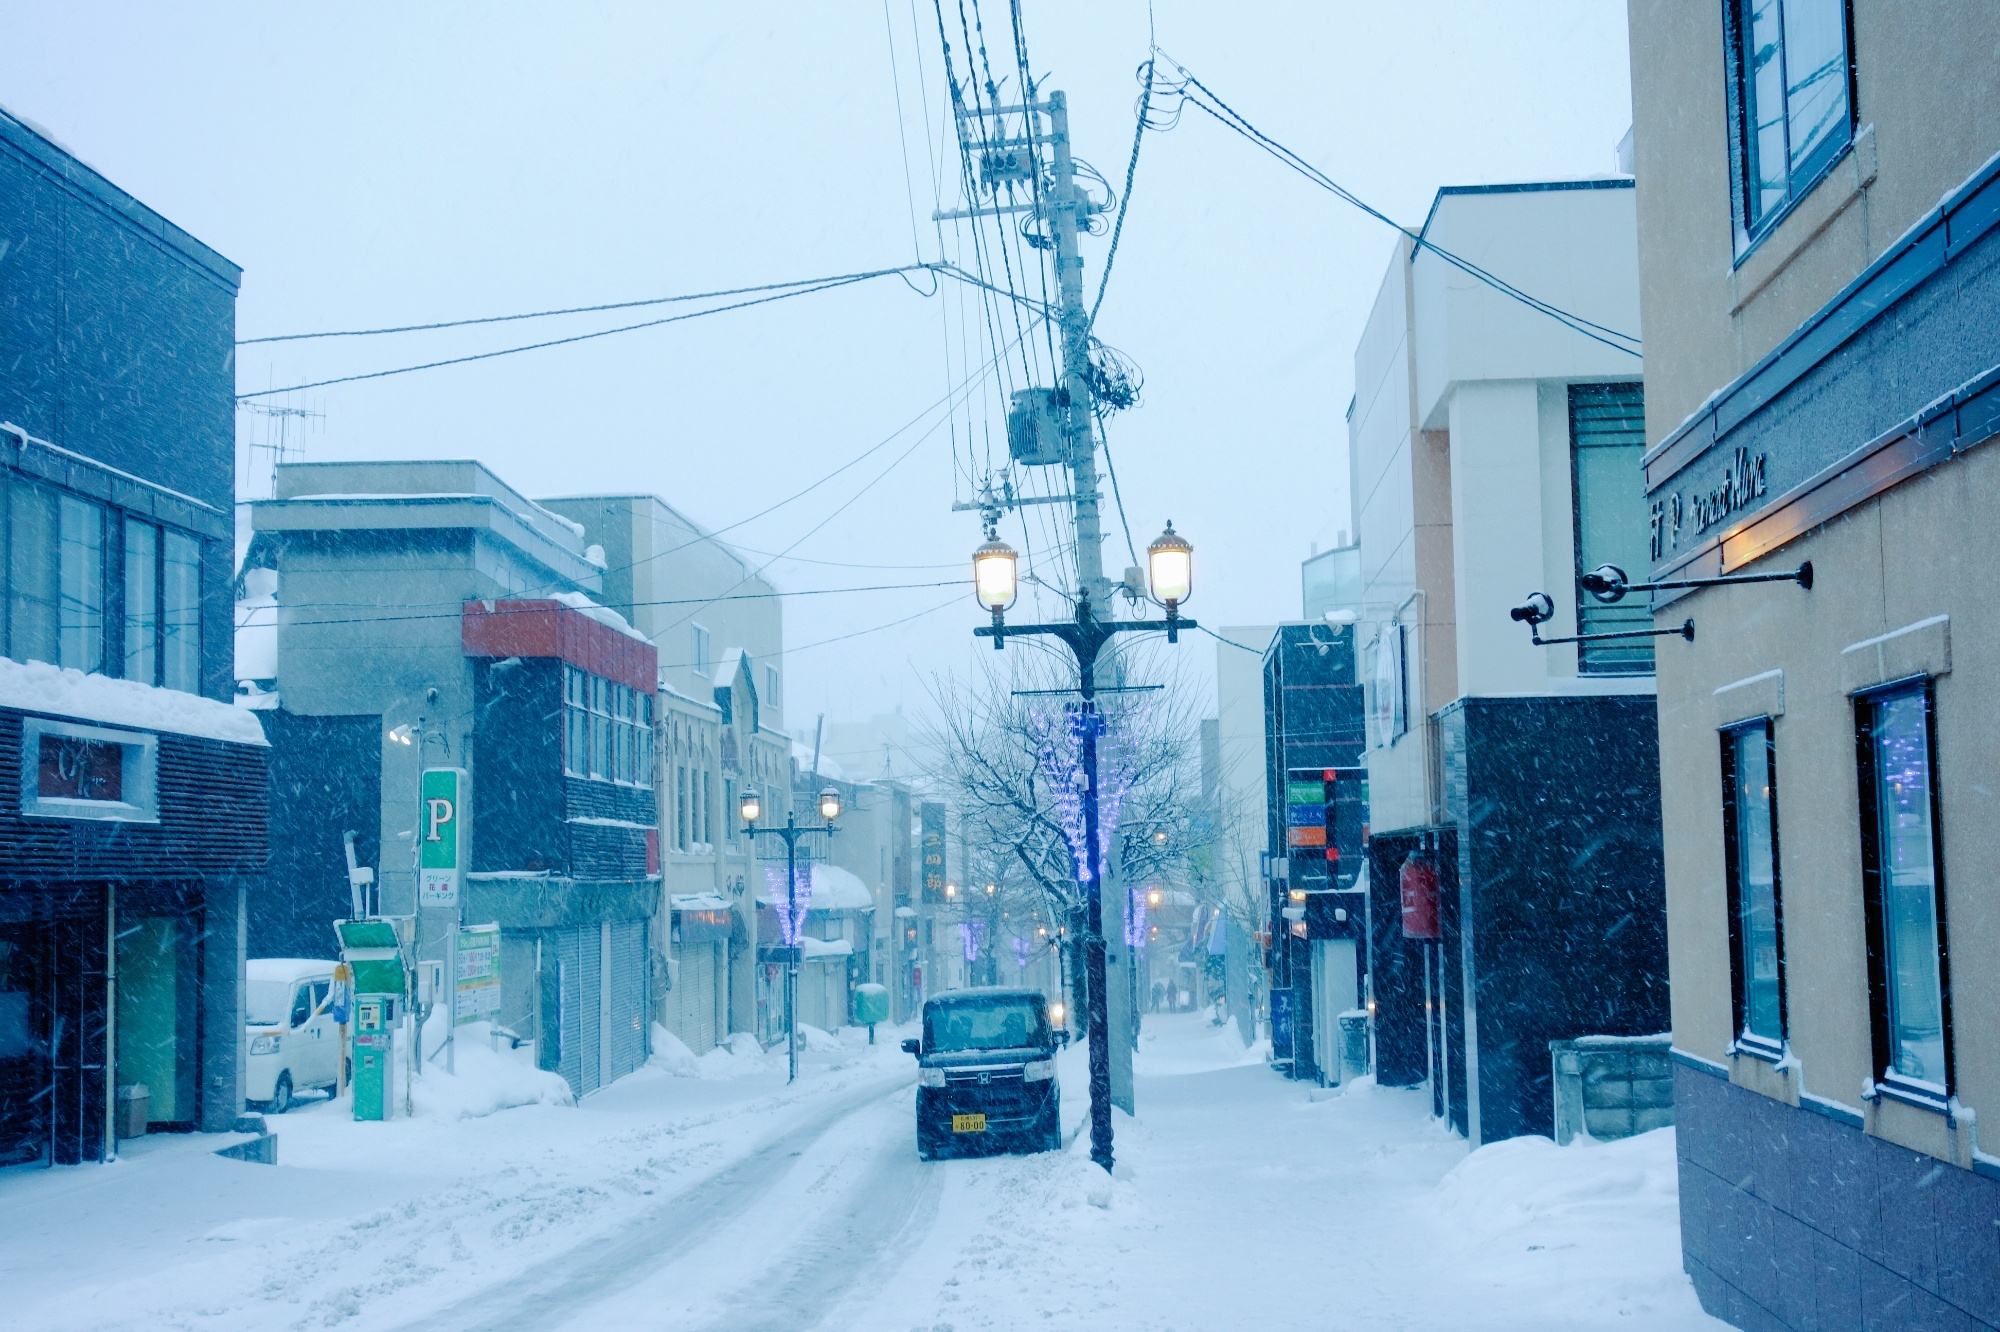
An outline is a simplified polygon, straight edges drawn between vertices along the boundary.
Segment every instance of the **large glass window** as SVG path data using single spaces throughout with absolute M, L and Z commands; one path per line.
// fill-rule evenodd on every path
M 127 518 L 124 528 L 125 590 L 124 601 L 124 678 L 148 684 L 157 683 L 160 660 L 159 569 L 159 529 L 148 522 Z
M 1846 0 L 1729 0 L 1727 34 L 1738 240 L 1740 248 L 1804 192 L 1853 138 Z
M 1770 720 L 1763 719 L 1724 731 L 1725 836 L 1732 935 L 1732 972 L 1739 1045 L 1753 1052 L 1776 1056 L 1781 1054 L 1786 1034 L 1775 780 L 1775 757 Z
M 1580 574 L 1610 563 L 1625 571 L 1631 581 L 1643 581 L 1650 566 L 1650 524 L 1641 465 L 1646 443 L 1643 386 L 1637 382 L 1571 386 L 1568 396 L 1572 450 L 1575 562 Z M 1649 637 L 1578 644 L 1578 670 L 1584 674 L 1650 674 L 1653 669 L 1653 644 Z M 1652 629 L 1649 598 L 1632 594 L 1616 604 L 1603 604 L 1577 587 L 1579 634 Z
M 653 786 L 652 700 L 651 696 L 570 666 L 564 666 L 564 769 L 567 774 L 646 788 Z
M 1862 696 L 1857 702 L 1862 767 L 1864 874 L 1868 911 L 1874 1036 L 1880 1081 L 1940 1102 L 1951 1092 L 1949 994 L 1935 774 L 1934 732 L 1929 681 L 1919 681 Z
M 66 494 L 60 497 L 60 573 L 59 650 L 62 665 L 90 673 L 103 669 L 104 641 L 104 511 L 99 506 Z
M 161 683 L 170 688 L 199 694 L 201 670 L 200 579 L 200 542 L 194 537 L 169 529 L 165 534 L 162 549 L 163 666 Z
M 9 486 L 8 656 L 21 661 L 60 662 L 58 608 L 61 597 L 61 550 L 56 493 L 37 486 L 16 482 Z

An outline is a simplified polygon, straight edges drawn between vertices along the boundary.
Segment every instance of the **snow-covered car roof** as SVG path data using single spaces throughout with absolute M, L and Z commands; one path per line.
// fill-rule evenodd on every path
M 288 958 L 254 958 L 246 960 L 246 976 L 250 979 L 273 981 L 290 981 L 330 975 L 337 964 L 331 960 Z

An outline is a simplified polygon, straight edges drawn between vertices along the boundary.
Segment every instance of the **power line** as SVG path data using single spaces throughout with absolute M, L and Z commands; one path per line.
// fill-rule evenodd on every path
M 815 286 L 825 283 L 855 281 L 904 274 L 931 266 L 919 262 L 904 266 L 705 292 L 492 316 L 475 317 L 398 326 L 271 335 L 237 340 L 236 346 L 292 341 L 373 336 L 519 321 L 583 313 L 592 313 L 712 299 Z
M 1534 296 L 1409 229 L 1359 197 L 1293 151 L 1267 135 L 1205 85 L 1190 70 L 1156 45 L 1153 54 L 1167 60 L 1183 77 L 1172 89 L 1181 96 L 1183 105 L 1191 104 L 1224 126 L 1258 146 L 1312 182 L 1409 239 L 1418 250 L 1427 249 L 1476 280 L 1591 339 L 1633 357 L 1641 355 L 1641 339 L 1594 322 Z M 1200 96 L 1189 94 L 1189 87 L 1199 89 Z
M 960 578 L 923 582 L 722 595 L 714 597 L 635 601 L 627 604 L 631 609 L 688 605 L 703 606 L 720 602 L 778 600 L 783 598 L 870 592 L 931 589 L 937 587 L 970 585 L 970 579 Z M 458 618 L 466 601 L 545 601 L 550 599 L 523 593 L 481 598 L 476 597 L 458 598 L 446 601 L 393 603 L 388 609 L 419 611 L 409 615 L 380 615 L 351 620 L 311 619 L 300 624 L 317 626 L 359 623 L 380 623 Z M 272 611 L 384 609 L 383 602 L 321 602 L 273 603 L 270 607 L 252 607 L 248 613 L 252 617 L 267 609 Z M 601 608 L 617 612 L 619 606 L 596 602 Z M 534 613 L 525 608 L 519 611 L 494 611 L 499 614 Z M 461 610 L 428 610 L 432 607 L 455 607 Z
M 1131 196 L 1144 133 L 1147 126 L 1154 76 L 1154 62 L 1150 57 L 1141 67 L 1144 77 L 1137 115 L 1133 142 L 1122 192 L 1097 295 L 1090 312 L 1088 326 L 1094 329 L 1095 321 L 1104 299 L 1117 253 Z

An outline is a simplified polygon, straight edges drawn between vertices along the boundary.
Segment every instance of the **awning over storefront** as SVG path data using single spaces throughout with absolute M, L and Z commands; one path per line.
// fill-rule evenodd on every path
M 733 912 L 728 900 L 715 893 L 669 895 L 676 941 L 686 943 L 725 941 L 730 937 L 733 921 Z

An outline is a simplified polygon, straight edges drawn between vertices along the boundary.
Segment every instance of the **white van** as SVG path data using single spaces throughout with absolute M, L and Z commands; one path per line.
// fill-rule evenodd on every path
M 309 959 L 251 959 L 247 961 L 246 1014 L 247 1039 L 246 1099 L 273 1114 L 286 1113 L 297 1091 L 312 1088 L 337 1089 L 342 1055 L 339 1028 L 331 1012 L 331 992 L 335 962 Z

